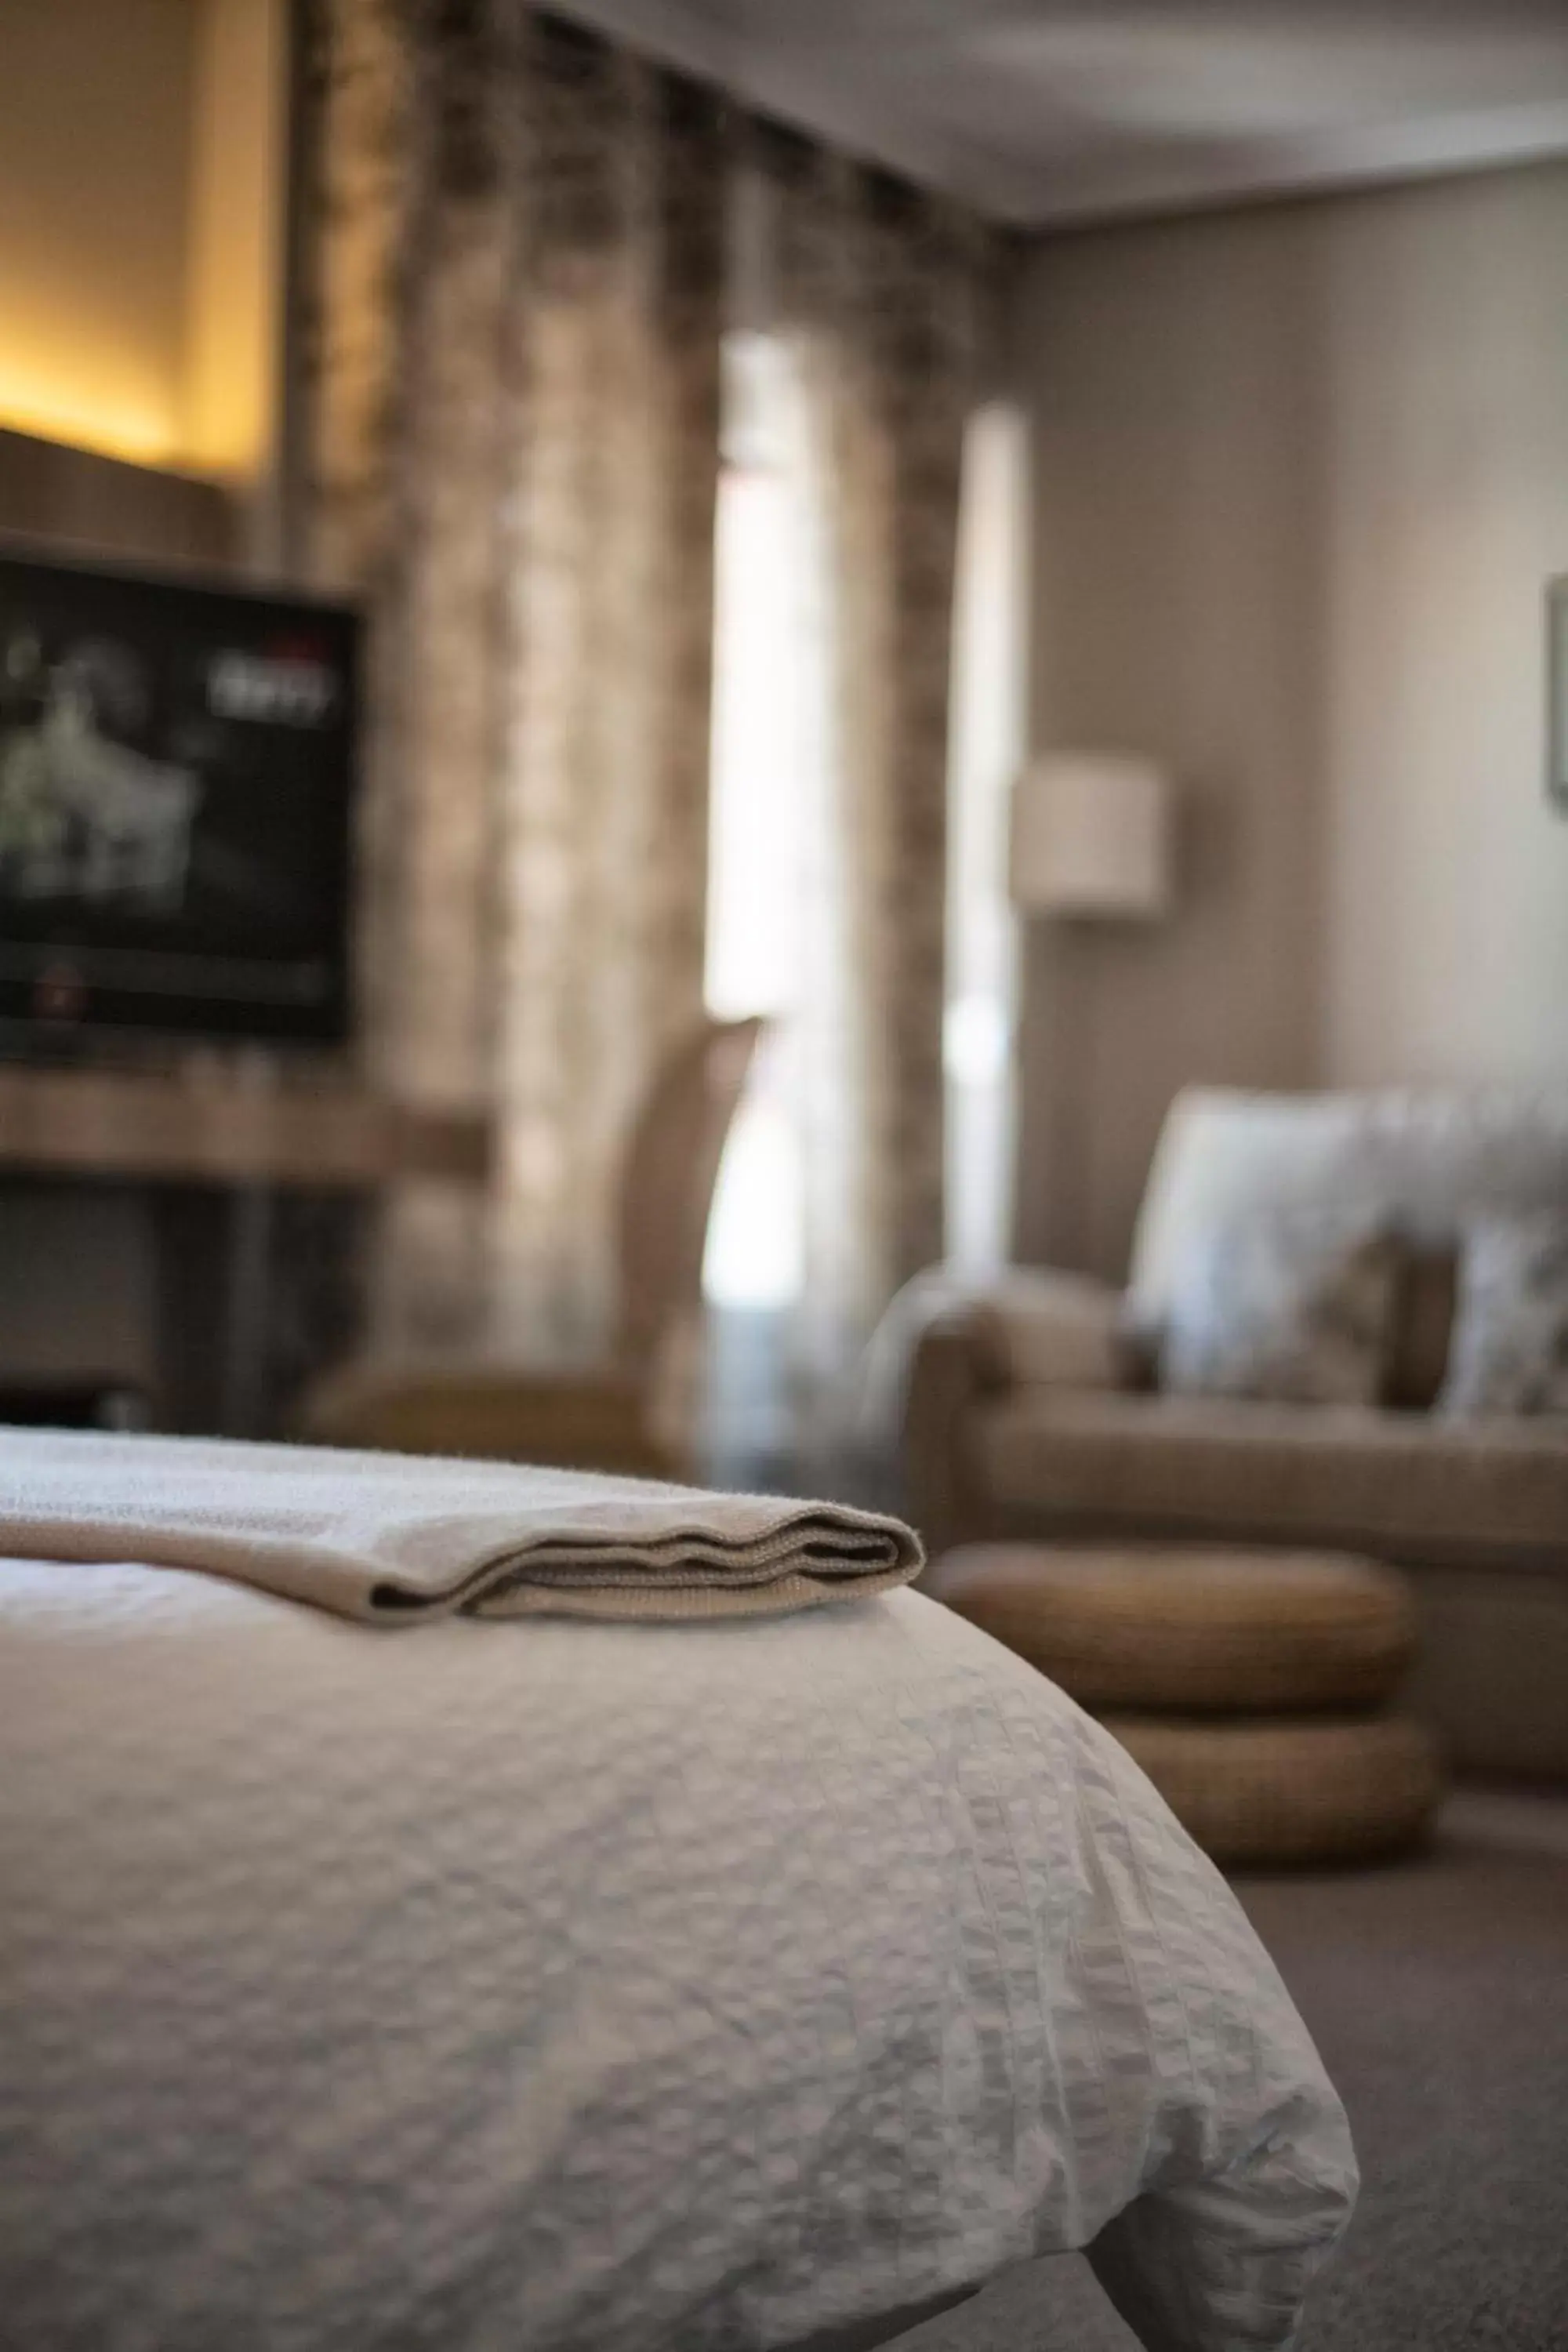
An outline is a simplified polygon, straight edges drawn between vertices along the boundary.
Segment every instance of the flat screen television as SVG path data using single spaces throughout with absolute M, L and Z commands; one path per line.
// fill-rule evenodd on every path
M 13 1051 L 115 1032 L 324 1045 L 343 1041 L 350 1020 L 350 867 L 359 667 L 359 622 L 348 608 L 0 550 L 0 1040 Z

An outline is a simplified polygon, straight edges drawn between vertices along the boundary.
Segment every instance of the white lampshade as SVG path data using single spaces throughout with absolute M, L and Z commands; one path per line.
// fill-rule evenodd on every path
M 1026 909 L 1060 916 L 1149 919 L 1165 912 L 1170 898 L 1169 790 L 1165 772 L 1145 759 L 1108 753 L 1058 752 L 1040 757 L 1019 778 L 1013 795 L 1010 887 L 1014 901 Z

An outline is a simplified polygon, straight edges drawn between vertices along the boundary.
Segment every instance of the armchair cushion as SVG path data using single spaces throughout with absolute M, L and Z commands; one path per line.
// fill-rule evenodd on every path
M 1290 1095 L 1193 1087 L 1177 1096 L 1162 1130 L 1136 1226 L 1130 1286 L 1142 1321 L 1156 1328 L 1163 1323 L 1175 1272 L 1194 1237 L 1254 1212 L 1334 1205 L 1393 1222 L 1403 1234 L 1429 1243 L 1456 1242 L 1468 1221 L 1484 1216 L 1530 1216 L 1560 1208 L 1568 1194 L 1568 1095 L 1536 1096 L 1507 1090 L 1405 1090 Z
M 1160 1360 L 1161 1384 L 1173 1391 L 1313 1403 L 1373 1404 L 1385 1386 L 1401 1269 L 1400 1247 L 1386 1226 L 1338 1213 L 1331 1205 L 1271 1213 L 1258 1213 L 1211 1229 L 1190 1244 L 1173 1278 Z
M 1568 1218 L 1556 1213 L 1528 1219 L 1478 1220 L 1466 1235 L 1451 1361 L 1439 1402 L 1443 1412 L 1453 1415 L 1568 1414 Z
M 1527 1559 L 1568 1565 L 1568 1438 L 1561 1423 L 1543 1419 L 1464 1423 L 1357 1407 L 1303 1407 L 1231 1399 L 1021 1391 L 974 1411 L 967 1428 L 978 1488 L 990 1500 L 992 1523 L 1322 1545 L 1438 1565 L 1445 1560 Z

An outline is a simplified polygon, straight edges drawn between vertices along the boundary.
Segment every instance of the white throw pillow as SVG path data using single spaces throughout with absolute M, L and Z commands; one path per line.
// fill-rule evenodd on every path
M 1304 1209 L 1236 1218 L 1195 1238 L 1184 1252 L 1170 1282 L 1160 1361 L 1161 1386 L 1173 1391 L 1306 1403 L 1372 1405 L 1381 1399 L 1392 1342 L 1400 1262 L 1398 1239 L 1384 1224 Z
M 1447 1376 L 1438 1400 L 1438 1411 L 1456 1417 L 1568 1412 L 1568 1214 L 1477 1221 L 1467 1230 L 1460 1265 L 1458 1296 Z

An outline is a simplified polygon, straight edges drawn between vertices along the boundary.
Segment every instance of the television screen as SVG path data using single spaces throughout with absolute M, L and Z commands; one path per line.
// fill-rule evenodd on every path
M 347 1030 L 350 829 L 357 695 L 358 621 L 348 609 L 0 552 L 0 1022 L 12 1039 L 99 1026 L 267 1040 L 341 1041 Z

